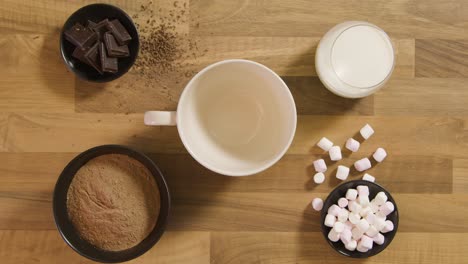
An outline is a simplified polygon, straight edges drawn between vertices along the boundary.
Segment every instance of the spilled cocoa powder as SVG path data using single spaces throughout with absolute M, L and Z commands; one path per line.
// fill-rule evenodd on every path
M 81 237 L 97 248 L 110 251 L 118 251 L 130 248 L 138 244 L 150 234 L 156 224 L 160 208 L 160 193 L 154 178 L 149 170 L 138 161 L 126 155 L 114 154 L 108 154 L 94 158 L 81 167 L 75 175 L 70 185 L 67 196 L 67 207 L 69 218 Z

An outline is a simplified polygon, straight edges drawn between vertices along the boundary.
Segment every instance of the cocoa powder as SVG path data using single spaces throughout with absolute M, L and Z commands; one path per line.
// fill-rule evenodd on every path
M 69 218 L 82 238 L 97 248 L 110 251 L 118 251 L 130 248 L 138 244 L 150 234 L 156 224 L 160 208 L 160 194 L 156 183 L 150 171 L 138 161 L 126 155 L 114 154 L 108 154 L 94 158 L 81 167 L 75 175 L 70 185 L 67 196 L 67 207 Z

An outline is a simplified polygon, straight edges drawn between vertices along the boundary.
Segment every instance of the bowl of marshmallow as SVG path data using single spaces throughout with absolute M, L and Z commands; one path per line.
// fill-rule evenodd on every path
M 388 191 L 376 183 L 364 180 L 356 180 L 343 183 L 332 191 L 324 202 L 321 212 L 321 227 L 323 235 L 333 249 L 346 256 L 356 258 L 365 258 L 373 256 L 381 252 L 391 243 L 398 229 L 399 215 L 395 201 Z

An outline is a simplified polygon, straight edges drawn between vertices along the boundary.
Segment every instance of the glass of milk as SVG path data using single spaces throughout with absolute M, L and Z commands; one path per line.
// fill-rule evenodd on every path
M 348 98 L 361 98 L 370 95 L 383 87 L 390 77 L 394 68 L 395 61 L 394 50 L 390 38 L 383 30 L 376 26 L 367 22 L 359 21 L 349 21 L 337 25 L 328 31 L 320 41 L 317 48 L 315 61 L 317 73 L 320 79 L 327 89 L 340 96 Z

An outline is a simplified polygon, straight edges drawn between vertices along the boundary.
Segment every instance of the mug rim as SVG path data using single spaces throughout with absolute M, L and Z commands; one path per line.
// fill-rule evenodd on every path
M 214 172 L 228 176 L 249 176 L 265 170 L 272 166 L 282 158 L 291 145 L 295 135 L 297 124 L 297 111 L 294 99 L 289 88 L 282 78 L 274 71 L 266 66 L 255 61 L 243 59 L 227 59 L 210 64 L 194 75 L 184 88 L 179 100 L 176 113 L 177 125 L 177 129 L 182 142 L 186 149 L 195 160 L 203 166 Z M 184 133 L 180 127 L 179 123 L 181 119 L 181 111 L 180 110 L 187 97 L 188 91 L 194 87 L 193 83 L 197 81 L 200 77 L 210 70 L 221 65 L 227 64 L 229 63 L 244 63 L 256 66 L 265 70 L 273 76 L 287 92 L 287 99 L 294 113 L 293 127 L 288 139 L 287 143 L 283 146 L 281 151 L 275 155 L 275 157 L 271 159 L 265 164 L 256 168 L 240 172 L 232 171 L 216 168 L 198 157 L 189 146 Z

